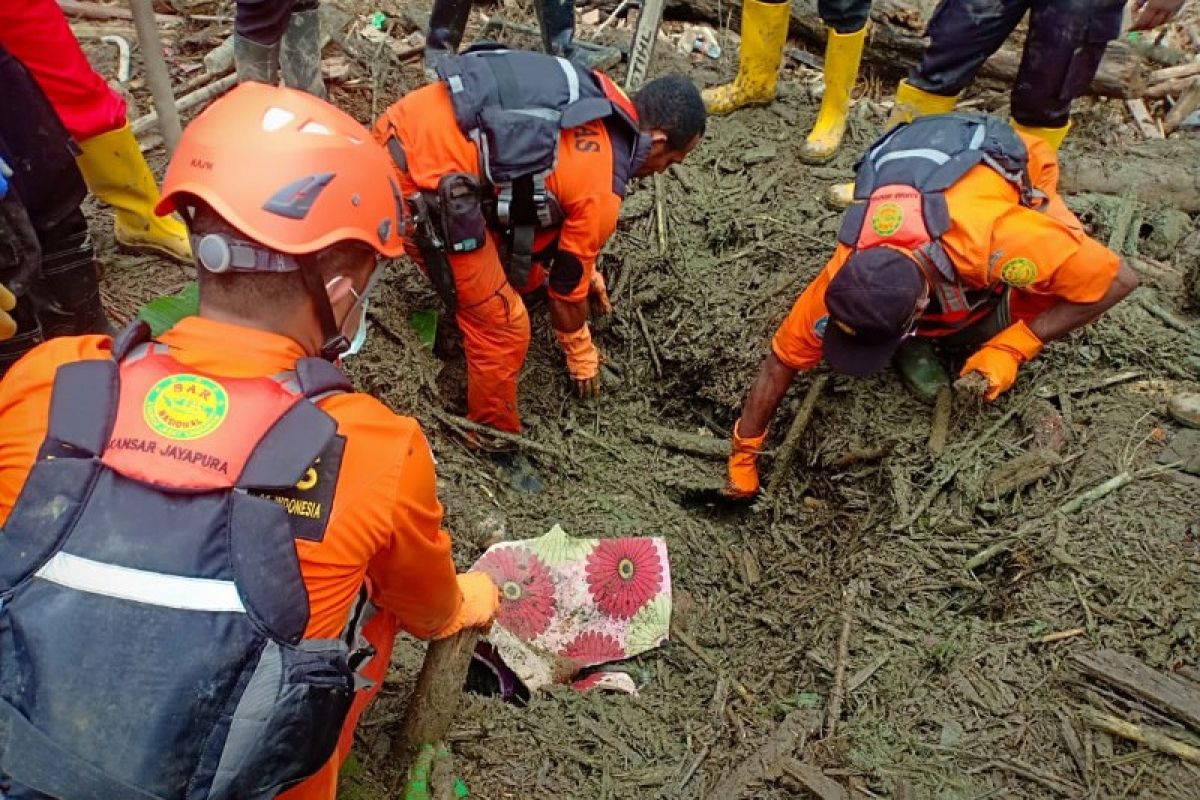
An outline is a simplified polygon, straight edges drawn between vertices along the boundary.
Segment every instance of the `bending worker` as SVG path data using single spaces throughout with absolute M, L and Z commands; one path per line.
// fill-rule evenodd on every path
M 517 380 L 530 340 L 530 322 L 521 296 L 546 285 L 553 329 L 566 357 L 567 369 L 581 397 L 599 393 L 599 356 L 587 325 L 590 293 L 605 307 L 608 295 L 595 265 L 600 251 L 613 232 L 629 178 L 663 171 L 695 149 L 705 130 L 705 112 L 697 89 L 685 77 L 671 76 L 650 81 L 630 101 L 607 77 L 552 56 L 521 51 L 485 50 L 443 59 L 438 70 L 443 79 L 410 93 L 391 106 L 376 124 L 375 134 L 391 153 L 402 193 L 416 212 L 415 232 L 405 247 L 422 264 L 448 308 L 455 311 L 467 358 L 469 419 L 503 431 L 518 432 Z
M 62 9 L 54 0 L 27 0 L 0 3 L 0 43 L 31 71 L 79 148 L 78 165 L 91 193 L 114 209 L 114 232 L 117 243 L 127 248 L 154 251 L 191 265 L 191 256 L 186 230 L 178 219 L 153 213 L 160 192 L 127 121 L 125 100 L 92 68 L 72 32 Z
M 201 796 L 218 800 L 281 795 L 292 800 L 334 800 L 337 769 L 348 753 L 356 720 L 383 680 L 397 627 L 425 639 L 488 623 L 498 603 L 496 586 L 481 572 L 456 576 L 436 491 L 432 453 L 417 423 L 352 390 L 335 363 L 364 329 L 364 308 L 383 259 L 401 254 L 400 218 L 387 156 L 350 117 L 304 92 L 246 83 L 215 102 L 187 127 L 166 176 L 159 212 L 184 214 L 198 259 L 200 311 L 152 342 L 147 325 L 136 323 L 117 336 L 63 337 L 42 344 L 17 364 L 0 384 L 0 724 L 0 793 L 11 800 Z
M 886 124 L 887 129 L 920 115 L 952 112 L 961 93 L 972 84 L 979 69 L 1002 46 L 1027 13 L 1030 21 L 1021 60 L 1011 91 L 1011 122 L 1018 131 L 1040 137 L 1053 148 L 1058 150 L 1069 130 L 1072 102 L 1088 89 L 1098 70 L 1109 42 L 1120 35 L 1125 0 L 942 0 L 926 25 L 927 44 L 920 61 L 897 87 L 892 110 Z M 1144 31 L 1171 20 L 1184 0 L 1137 0 L 1138 12 L 1131 29 Z M 829 199 L 834 206 L 845 207 L 850 203 L 853 184 L 843 183 L 829 188 Z
M 960 388 L 978 390 L 991 401 L 1014 385 L 1020 365 L 1038 356 L 1045 345 L 1094 320 L 1136 288 L 1137 276 L 1119 256 L 1088 236 L 1057 193 L 1058 167 L 1054 152 L 1041 138 L 1018 132 L 1000 120 L 980 115 L 953 114 L 924 117 L 895 129 L 875 143 L 859 165 L 854 204 L 846 213 L 834 256 L 801 294 L 775 336 L 734 429 L 726 493 L 735 497 L 752 497 L 760 487 L 756 464 L 770 421 L 796 373 L 813 369 L 824 357 L 835 371 L 856 376 L 872 375 L 894 360 L 906 383 L 929 401 L 950 381 L 936 353 L 967 356 L 960 373 Z
M 844 134 L 852 91 L 858 74 L 871 4 L 870 0 L 819 0 L 817 6 L 821 19 L 828 28 L 823 68 L 825 87 L 817 119 L 800 152 L 801 159 L 808 163 L 825 163 L 836 154 Z M 745 0 L 742 9 L 740 32 L 741 37 L 738 73 L 732 82 L 703 90 L 704 101 L 710 113 L 723 115 L 745 106 L 770 104 L 775 98 L 777 81 L 786 44 L 791 7 L 791 0 Z

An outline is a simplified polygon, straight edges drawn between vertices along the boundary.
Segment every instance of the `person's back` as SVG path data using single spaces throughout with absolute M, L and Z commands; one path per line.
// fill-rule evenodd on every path
M 4 552 L 0 574 L 0 716 L 23 734 L 0 748 L 0 776 L 8 775 L 10 797 L 125 796 L 131 786 L 161 797 L 267 797 L 316 772 L 287 797 L 330 798 L 358 715 L 383 677 L 397 626 L 424 638 L 488 619 L 496 591 L 483 575 L 457 581 L 436 495 L 432 456 L 415 420 L 397 416 L 367 395 L 354 393 L 333 363 L 365 329 L 365 299 L 377 274 L 376 257 L 399 254 L 401 221 L 383 154 L 359 125 L 324 103 L 296 92 L 247 85 L 216 104 L 190 126 L 166 180 L 162 210 L 185 210 L 200 264 L 201 310 L 153 342 L 142 325 L 116 337 L 65 338 L 43 345 L 17 364 L 0 387 L 0 547 Z M 260 181 L 247 188 L 240 179 L 255 158 Z

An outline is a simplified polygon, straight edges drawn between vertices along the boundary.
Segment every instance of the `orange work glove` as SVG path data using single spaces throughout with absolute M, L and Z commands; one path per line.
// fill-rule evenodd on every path
M 725 496 L 736 499 L 749 499 L 758 493 L 760 484 L 757 467 L 757 461 L 767 434 L 765 428 L 762 434 L 756 437 L 744 437 L 739 434 L 740 419 L 735 423 L 732 440 L 732 452 L 727 464 L 727 485 L 723 492 Z
M 462 602 L 456 615 L 441 629 L 434 633 L 432 639 L 442 639 L 450 637 L 464 629 L 473 627 L 488 628 L 499 608 L 500 601 L 498 587 L 487 574 L 480 572 L 469 572 L 456 575 L 462 598 Z
M 593 313 L 600 315 L 606 315 L 612 313 L 612 305 L 608 293 L 605 279 L 599 271 L 594 269 L 589 282 L 589 299 Z
M 555 334 L 566 358 L 567 369 L 575 385 L 576 394 L 581 397 L 597 397 L 600 390 L 600 381 L 599 372 L 600 356 L 592 341 L 589 326 L 585 323 L 579 330 L 569 333 L 555 330 Z
M 10 292 L 6 286 L 0 283 L 0 341 L 11 338 L 16 332 L 16 322 L 8 312 L 15 308 L 16 300 L 15 296 Z
M 1023 321 L 1018 321 L 994 336 L 966 361 L 960 373 L 961 378 L 975 371 L 987 379 L 988 389 L 984 396 L 986 400 L 993 401 L 1014 384 L 1019 366 L 1037 356 L 1043 349 L 1043 343 Z

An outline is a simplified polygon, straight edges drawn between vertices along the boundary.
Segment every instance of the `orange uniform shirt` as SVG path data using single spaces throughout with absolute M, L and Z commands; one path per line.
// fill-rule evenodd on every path
M 569 253 L 582 265 L 582 275 L 564 274 L 562 265 L 551 266 L 548 289 L 554 298 L 573 303 L 587 298 L 589 281 L 599 253 L 616 228 L 622 198 L 613 191 L 613 147 L 606 127 L 600 120 L 561 132 L 557 164 L 545 182 L 563 211 L 564 221 L 557 227 L 537 232 L 534 249 L 541 261 L 552 265 L 555 252 Z M 389 109 L 376 127 L 377 137 L 389 122 L 395 125 L 406 150 L 409 174 L 419 188 L 433 192 L 442 176 L 459 171 L 480 176 L 478 147 L 459 130 L 446 85 L 436 82 L 406 95 Z
M 1039 138 L 1020 134 L 1029 152 L 1029 174 L 1034 185 L 1049 197 L 1043 211 L 1022 207 L 1016 188 L 987 165 L 978 165 L 944 193 L 952 225 L 941 241 L 964 286 L 974 290 L 1005 281 L 1019 293 L 1079 303 L 1096 302 L 1107 292 L 1121 264 L 1118 255 L 1086 234 L 1079 220 L 1066 206 L 1057 192 L 1058 166 L 1054 150 Z M 822 339 L 828 315 L 824 299 L 829 283 L 851 254 L 849 247 L 839 244 L 828 264 L 804 290 L 773 337 L 772 350 L 785 365 L 798 370 L 810 370 L 822 360 Z
M 371 580 L 373 602 L 392 613 L 404 629 L 425 639 L 456 615 L 461 599 L 450 554 L 451 539 L 440 527 L 442 508 L 437 498 L 433 456 L 416 420 L 396 415 L 374 398 L 360 393 L 344 393 L 323 399 L 318 405 L 335 420 L 346 443 L 324 540 L 295 542 L 311 608 L 306 638 L 335 638 L 343 631 L 351 605 L 366 577 Z M 77 360 L 110 358 L 110 338 L 100 336 L 58 338 L 41 345 L 13 366 L 0 385 L 0 523 L 6 521 L 46 436 L 53 378 L 60 366 Z M 291 368 L 305 353 L 295 341 L 279 335 L 190 316 L 160 338 L 175 359 L 199 372 L 226 377 L 268 377 Z

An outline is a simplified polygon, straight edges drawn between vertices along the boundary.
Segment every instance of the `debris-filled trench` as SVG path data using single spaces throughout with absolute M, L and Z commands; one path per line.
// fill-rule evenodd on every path
M 592 324 L 605 358 L 603 395 L 586 403 L 572 397 L 545 309 L 532 308 L 533 341 L 520 383 L 525 450 L 545 484 L 536 495 L 513 490 L 454 422 L 465 410 L 463 355 L 452 322 L 442 318 L 433 350 L 425 348 L 409 320 L 438 303 L 412 264 L 398 262 L 373 305 L 371 340 L 348 369 L 359 388 L 420 419 L 436 453 L 440 493 L 462 570 L 496 542 L 537 537 L 556 525 L 577 537 L 660 536 L 667 540 L 674 597 L 669 643 L 614 667 L 632 677 L 638 696 L 553 688 L 520 705 L 470 693 L 450 734 L 455 772 L 479 798 L 893 797 L 897 798 L 1196 797 L 1200 767 L 1112 732 L 1116 724 L 1136 725 L 1196 747 L 1200 723 L 1104 679 L 1117 658 L 1200 681 L 1200 481 L 1177 468 L 1198 446 L 1166 413 L 1169 396 L 1199 387 L 1200 327 L 1186 307 L 1186 274 L 1200 262 L 1200 233 L 1184 212 L 1100 194 L 1070 200 L 1097 236 L 1135 257 L 1143 286 L 1128 300 L 1024 369 L 1015 389 L 993 405 L 956 404 L 940 422 L 890 374 L 859 380 L 818 372 L 800 377 L 776 419 L 766 449 L 776 450 L 809 392 L 820 392 L 790 471 L 768 477 L 772 491 L 749 507 L 723 506 L 705 490 L 722 483 L 729 432 L 774 330 L 801 288 L 829 258 L 841 216 L 821 202 L 826 185 L 847 178 L 858 153 L 880 132 L 895 74 L 865 71 L 846 143 L 831 165 L 806 167 L 797 156 L 815 112 L 813 72 L 791 63 L 775 104 L 715 119 L 696 154 L 663 176 L 659 200 L 649 179 L 634 187 L 601 263 L 616 310 Z M 339 795 L 348 798 L 392 798 L 388 750 L 424 646 L 405 639 L 380 699 L 365 718 Z M 120 320 L 190 277 L 159 260 L 119 254 L 96 223 L 108 308 Z M 349 58 L 344 78 L 331 82 L 333 101 L 365 122 L 422 78 L 419 59 L 373 70 Z M 1085 101 L 1062 158 L 1118 152 L 1132 137 L 1119 102 Z M 653 71 L 686 71 L 705 85 L 730 75 L 736 46 L 718 61 L 660 44 Z M 173 56 L 198 59 L 225 36 L 220 22 L 192 21 L 172 38 Z M 1005 95 L 986 91 L 973 95 L 975 108 L 1004 113 Z M 112 54 L 88 48 L 107 75 Z M 514 3 L 504 14 L 530 18 L 530 10 Z

